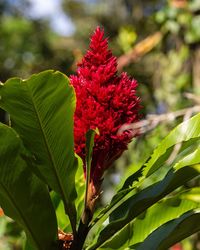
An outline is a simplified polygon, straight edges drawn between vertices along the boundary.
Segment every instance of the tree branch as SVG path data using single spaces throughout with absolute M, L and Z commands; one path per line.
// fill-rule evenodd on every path
M 193 107 L 191 107 L 175 111 L 176 112 L 171 112 L 159 115 L 155 114 L 147 115 L 147 119 L 142 120 L 136 123 L 130 124 L 126 124 L 121 127 L 118 131 L 118 134 L 122 134 L 123 132 L 128 130 L 131 131 L 132 131 L 133 135 L 138 134 L 143 134 L 153 129 L 159 125 L 161 123 L 166 122 L 170 122 L 174 120 L 179 117 L 184 116 L 189 113 L 191 114 L 200 112 L 200 105 L 196 105 Z

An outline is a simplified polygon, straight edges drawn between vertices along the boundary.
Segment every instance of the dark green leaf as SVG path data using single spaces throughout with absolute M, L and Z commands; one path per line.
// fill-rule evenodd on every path
M 0 125 L 0 203 L 6 215 L 12 218 L 22 226 L 26 233 L 30 241 L 36 249 L 44 250 L 49 249 L 55 249 L 55 242 L 57 238 L 57 226 L 55 213 L 52 205 L 47 186 L 40 181 L 30 170 L 26 165 L 25 161 L 19 156 L 22 149 L 21 141 L 13 129 L 1 124 Z
M 69 215 L 73 228 L 75 228 L 76 222 L 76 213 L 74 203 L 76 197 L 75 186 L 75 176 L 77 165 L 74 154 L 73 131 L 73 117 L 75 106 L 75 96 L 73 87 L 69 85 L 69 81 L 67 77 L 60 72 L 46 71 L 39 74 L 34 75 L 28 80 L 21 80 L 17 78 L 8 80 L 5 84 L 0 86 L 0 106 L 10 114 L 12 127 L 16 130 L 22 139 L 25 146 L 31 153 L 35 161 L 35 173 L 41 178 L 54 190 L 60 194 L 64 202 L 66 211 Z
M 156 230 L 151 234 L 140 244 L 139 245 L 130 247 L 130 249 L 141 250 L 165 250 L 167 249 L 176 243 L 181 241 L 183 239 L 199 231 L 200 229 L 200 212 L 199 210 L 193 211 L 194 210 L 190 211 L 189 211 L 182 215 L 178 218 L 171 221 L 163 225 Z

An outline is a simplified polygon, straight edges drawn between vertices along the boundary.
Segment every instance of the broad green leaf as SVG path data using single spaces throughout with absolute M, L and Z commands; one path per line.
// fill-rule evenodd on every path
M 186 212 L 192 209 L 196 209 L 196 208 L 200 207 L 200 188 L 193 188 L 175 196 L 175 197 L 166 198 L 157 203 L 151 207 L 146 211 L 139 216 L 133 221 L 128 224 L 110 240 L 105 243 L 100 249 L 124 249 L 129 246 L 134 244 L 134 245 L 138 243 L 143 242 L 146 237 L 155 230 L 162 225 L 170 220 L 175 219 L 179 217 Z
M 168 222 L 160 227 L 151 234 L 140 244 L 133 246 L 132 246 L 128 249 L 143 250 L 165 250 L 172 246 L 176 243 L 179 242 L 185 238 L 199 231 L 200 231 L 200 210 L 198 209 L 196 210 L 192 210 L 185 213 L 178 218 Z
M 170 132 L 170 134 L 162 140 L 162 141 L 156 148 L 153 153 L 149 158 L 147 161 L 138 171 L 127 178 L 122 188 L 123 189 L 124 189 L 133 184 L 133 182 L 140 180 L 140 177 L 149 176 L 154 173 L 157 169 L 161 167 L 163 164 L 168 158 L 172 152 L 174 148 L 174 146 L 182 142 L 182 146 L 180 150 L 181 152 L 193 144 L 197 141 L 200 140 L 200 114 L 198 114 L 196 115 L 190 119 L 180 124 Z
M 110 222 L 101 232 L 98 239 L 96 244 L 93 245 L 90 249 L 95 249 L 100 246 L 121 229 L 125 226 L 131 221 L 161 199 L 174 190 L 188 181 L 199 175 L 200 175 L 200 170 L 198 166 L 194 165 L 195 166 L 189 166 L 183 167 L 176 171 L 172 169 L 170 170 L 164 179 L 144 189 L 137 193 L 133 189 L 133 195 L 126 200 L 113 211 L 110 216 Z
M 17 221 L 22 226 L 35 249 L 43 250 L 50 249 L 55 249 L 55 244 L 57 237 L 57 225 L 55 213 L 52 205 L 47 186 L 38 179 L 38 177 L 33 174 L 27 166 L 25 162 L 21 157 L 20 154 L 23 148 L 22 144 L 20 139 L 13 129 L 1 124 L 0 125 L 0 203 L 6 215 Z
M 193 144 L 195 140 L 199 140 L 200 136 L 200 114 L 198 114 L 186 121 L 177 126 L 160 144 L 154 151 L 152 155 L 151 154 L 151 159 L 147 162 L 146 166 L 144 169 L 144 173 L 147 177 L 153 173 L 161 166 L 171 153 L 173 149 L 173 146 L 179 143 L 188 142 L 187 146 L 191 144 L 189 143 L 190 139 Z
M 174 169 L 178 170 L 179 169 L 187 165 L 194 165 L 200 163 L 200 148 L 197 148 L 195 151 L 190 154 L 189 154 L 183 158 L 175 164 Z
M 75 175 L 77 166 L 76 159 L 74 155 L 73 130 L 73 117 L 75 106 L 75 96 L 73 87 L 70 86 L 68 78 L 60 72 L 46 71 L 32 76 L 27 80 L 23 80 L 16 78 L 8 80 L 5 84 L 0 86 L 0 106 L 10 114 L 12 127 L 16 130 L 22 139 L 25 146 L 31 153 L 35 161 L 34 168 L 36 174 L 46 182 L 51 188 L 61 195 L 64 202 L 66 211 L 68 214 L 72 223 L 72 226 L 75 231 L 76 217 L 76 213 L 74 203 L 76 197 L 75 186 Z
M 135 188 L 138 188 L 146 178 L 152 174 L 161 167 L 171 154 L 173 150 L 175 145 L 182 143 L 182 146 L 180 152 L 187 151 L 187 149 L 197 141 L 200 140 L 200 114 L 199 114 L 184 122 L 179 125 L 160 143 L 151 156 L 147 162 L 142 165 L 139 169 L 126 179 L 122 187 L 113 198 L 109 206 L 102 210 L 98 216 L 94 219 L 91 226 L 97 226 L 103 222 L 115 208 L 119 206 L 125 200 L 132 194 L 129 193 L 134 193 Z

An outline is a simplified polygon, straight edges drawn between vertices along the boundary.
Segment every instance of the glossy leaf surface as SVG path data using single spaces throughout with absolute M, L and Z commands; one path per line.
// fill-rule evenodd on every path
M 175 197 L 166 198 L 157 203 L 151 207 L 146 211 L 139 216 L 133 221 L 128 224 L 120 231 L 116 233 L 116 235 L 103 245 L 100 249 L 125 249 L 131 245 L 135 245 L 141 242 L 143 242 L 146 237 L 159 227 L 170 220 L 175 219 L 179 217 L 189 210 L 194 209 L 200 207 L 200 188 L 193 188 L 175 196 Z
M 171 221 L 163 225 L 156 230 L 139 245 L 130 247 L 130 249 L 141 250 L 147 250 L 145 249 L 154 250 L 163 250 L 167 249 L 183 239 L 199 231 L 200 229 L 200 211 L 198 210 L 191 210 L 182 215 L 178 218 Z

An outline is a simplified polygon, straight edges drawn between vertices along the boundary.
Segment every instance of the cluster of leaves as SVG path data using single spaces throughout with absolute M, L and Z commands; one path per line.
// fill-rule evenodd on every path
M 6 215 L 18 222 L 25 231 L 28 239 L 26 249 L 61 249 L 58 240 L 58 225 L 62 230 L 73 231 L 74 241 L 79 238 L 77 228 L 81 218 L 81 214 L 84 204 L 84 191 L 85 183 L 82 170 L 82 161 L 74 154 L 73 129 L 73 116 L 75 108 L 75 93 L 66 76 L 59 72 L 45 71 L 26 80 L 15 78 L 9 80 L 4 84 L 0 84 L 0 107 L 10 114 L 10 126 L 0 123 L 0 204 Z M 186 237 L 200 230 L 200 226 L 198 222 L 200 218 L 199 187 L 186 188 L 188 182 L 199 176 L 200 172 L 200 154 L 199 150 L 200 128 L 200 113 L 189 120 L 184 122 L 177 127 L 157 146 L 152 155 L 128 177 L 113 198 L 109 205 L 100 211 L 87 226 L 89 233 L 85 243 L 84 249 L 134 249 L 138 250 L 147 249 L 166 249 Z M 93 135 L 88 133 L 88 167 L 91 160 L 92 140 Z M 167 162 L 178 143 L 181 148 L 173 161 Z M 155 174 L 159 177 L 155 183 L 150 183 L 149 179 Z
M 156 13 L 156 21 L 160 24 L 162 25 L 163 32 L 169 32 L 177 35 L 178 34 L 182 33 L 184 40 L 187 44 L 192 44 L 200 41 L 200 33 L 198 28 L 200 23 L 200 14 L 199 16 L 200 5 L 199 1 L 195 0 L 190 0 L 192 1 L 181 1 L 183 2 L 182 6 L 174 6 L 173 3 L 171 5 L 167 6 L 161 10 Z

